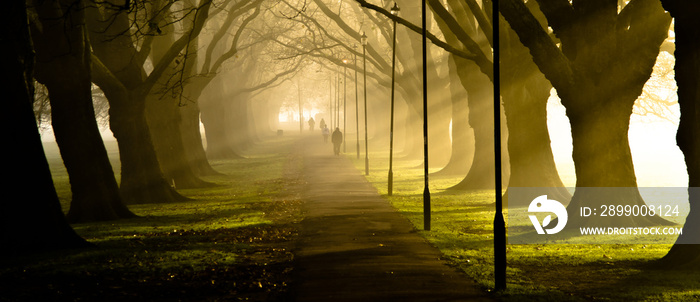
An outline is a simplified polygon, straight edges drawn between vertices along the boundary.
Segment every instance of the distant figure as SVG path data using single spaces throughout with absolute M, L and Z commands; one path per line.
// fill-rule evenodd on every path
M 309 126 L 310 132 L 313 132 L 314 127 L 315 123 L 314 119 L 312 118 L 314 117 L 311 117 L 308 122 Z
M 326 123 L 324 119 L 322 118 L 319 124 L 320 129 L 322 129 L 326 128 Z
M 323 140 L 324 138 L 324 143 L 327 143 L 330 132 L 329 128 L 325 125 L 323 125 L 322 130 Z
M 340 145 L 342 144 L 343 140 L 343 135 L 341 131 L 340 131 L 338 126 L 332 134 L 332 142 L 334 146 L 334 152 L 336 156 L 340 154 Z

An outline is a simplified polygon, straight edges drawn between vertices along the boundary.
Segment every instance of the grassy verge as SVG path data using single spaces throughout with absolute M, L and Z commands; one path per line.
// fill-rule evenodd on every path
M 597 300 L 620 301 L 700 301 L 700 279 L 695 271 L 672 271 L 650 268 L 652 263 L 666 254 L 671 245 L 604 245 L 583 244 L 579 245 L 507 245 L 507 275 L 508 289 L 496 295 L 506 301 L 582 301 Z M 387 196 L 387 173 L 388 161 L 377 155 L 372 157 L 369 180 L 390 201 L 392 205 L 412 221 L 421 234 L 442 251 L 446 259 L 473 279 L 485 290 L 489 291 L 494 287 L 493 276 L 493 243 L 494 191 L 455 192 L 443 190 L 460 181 L 462 177 L 431 177 L 430 185 L 432 214 L 431 231 L 423 231 L 423 169 L 417 167 L 422 161 L 394 161 L 394 185 L 393 196 Z M 363 170 L 365 161 L 353 159 L 357 168 Z
M 300 172 L 300 160 L 288 152 L 295 140 L 287 138 L 279 138 L 266 142 L 250 153 L 256 155 L 248 158 L 213 162 L 214 168 L 225 175 L 206 177 L 208 181 L 218 184 L 216 188 L 181 190 L 191 201 L 172 204 L 149 204 L 129 206 L 138 218 L 98 223 L 77 224 L 72 226 L 80 235 L 95 244 L 95 248 L 27 257 L 0 268 L 0 301 L 126 301 L 197 301 L 276 300 L 286 296 L 291 280 L 291 243 L 296 234 L 295 223 L 299 218 L 296 182 Z M 58 164 L 54 163 L 55 182 L 65 210 L 70 199 L 70 187 Z

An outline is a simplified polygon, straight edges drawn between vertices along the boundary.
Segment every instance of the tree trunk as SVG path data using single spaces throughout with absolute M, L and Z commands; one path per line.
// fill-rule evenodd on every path
M 464 179 L 449 189 L 462 190 L 478 190 L 493 189 L 495 186 L 494 181 L 495 177 L 494 170 L 495 164 L 493 148 L 493 108 L 491 100 L 493 99 L 492 84 L 487 76 L 481 73 L 472 72 L 474 68 L 466 66 L 475 64 L 461 59 L 456 60 L 462 84 L 466 89 L 468 94 L 469 123 L 474 132 L 474 154 L 471 166 L 468 173 Z
M 547 123 L 547 101 L 550 95 L 551 86 L 541 73 L 536 69 L 520 70 L 509 74 L 518 76 L 504 79 L 503 83 L 505 88 L 502 92 L 509 133 L 508 138 L 508 152 L 510 159 L 510 172 L 509 187 L 532 187 L 549 188 L 545 190 L 538 190 L 536 194 L 547 194 L 548 198 L 567 204 L 572 196 L 564 187 L 557 170 L 552 151 L 550 138 Z M 525 200 L 531 200 L 538 196 L 520 197 Z M 524 58 L 520 58 L 521 63 Z
M 578 212 L 580 208 L 584 206 L 595 208 L 613 203 L 617 205 L 641 205 L 645 204 L 638 190 L 632 158 L 628 140 L 629 122 L 634 100 L 630 101 L 628 96 L 626 99 L 611 99 L 607 102 L 602 102 L 596 107 L 590 107 L 586 110 L 566 110 L 571 122 L 573 151 L 572 155 L 577 175 L 576 188 L 588 188 L 576 191 L 568 207 L 570 215 L 568 225 L 574 226 L 619 227 L 630 227 L 669 224 L 658 216 L 648 217 L 611 217 L 605 218 L 598 216 L 581 217 Z M 586 94 L 581 91 L 582 98 L 586 98 Z M 597 97 L 588 93 L 588 97 Z M 602 188 L 597 190 L 591 188 Z
M 394 143 L 395 153 L 397 150 L 397 146 L 400 146 L 400 155 L 398 155 L 404 159 L 411 160 L 423 159 L 423 134 L 422 122 L 423 118 L 421 112 L 420 114 L 411 107 L 411 104 L 406 103 L 405 111 L 403 111 L 404 115 L 399 114 L 402 111 L 397 111 L 397 123 L 400 119 L 401 122 L 394 125 Z M 401 137 L 398 140 L 396 136 Z M 417 167 L 422 167 L 422 164 Z M 404 134 L 400 136 L 397 134 Z
M 588 187 L 604 187 L 598 190 L 576 190 L 568 207 L 570 214 L 568 226 L 583 226 L 591 221 L 578 215 L 580 206 L 598 207 L 613 200 L 622 205 L 644 205 L 636 186 L 636 179 L 627 137 L 628 126 L 634 103 L 651 73 L 661 44 L 666 37 L 671 19 L 656 0 L 640 0 L 619 10 L 616 2 L 601 2 L 581 1 L 570 3 L 565 2 L 555 8 L 551 5 L 540 5 L 541 10 L 560 42 L 558 46 L 522 1 L 502 0 L 501 11 L 521 41 L 529 50 L 535 63 L 557 90 L 571 122 L 573 143 L 573 158 L 576 170 L 577 188 Z M 668 223 L 659 217 L 627 217 L 616 221 L 597 218 L 595 226 L 631 226 Z M 611 191 L 605 187 L 618 187 Z M 541 0 L 537 3 L 550 3 Z
M 120 194 L 118 185 L 94 117 L 89 83 L 85 85 L 70 85 L 77 77 L 68 77 L 65 73 L 63 79 L 74 79 L 72 80 L 47 83 L 52 110 L 52 125 L 62 158 L 70 179 L 72 195 L 71 205 L 67 217 L 68 221 L 75 223 L 80 222 L 103 221 L 136 217 L 124 204 Z M 84 97 L 78 97 L 77 93 L 82 88 Z
M 180 108 L 182 118 L 182 122 L 180 126 L 186 155 L 195 174 L 201 176 L 223 175 L 212 168 L 206 157 L 206 152 L 203 145 L 203 141 L 200 130 L 200 115 L 199 104 L 198 103 L 190 104 Z
M 231 120 L 231 126 L 223 129 L 230 129 L 223 134 L 226 136 L 225 142 L 229 142 L 236 153 L 240 154 L 245 150 L 250 147 L 252 140 L 250 134 L 250 127 L 252 126 L 249 113 L 249 102 L 246 96 L 236 97 L 232 103 L 227 105 L 232 109 L 226 111 L 225 120 Z
M 526 87 L 511 87 L 504 90 L 503 97 L 509 132 L 508 147 L 510 159 L 510 172 L 509 187 L 535 187 L 548 188 L 548 192 L 540 189 L 537 194 L 546 193 L 548 197 L 566 204 L 571 199 L 571 195 L 564 187 L 557 170 L 550 143 L 550 139 L 547 126 L 547 114 L 546 110 L 547 100 L 550 94 L 549 85 L 544 85 L 544 89 L 530 86 Z M 525 199 L 531 200 L 538 196 L 533 196 Z M 541 78 L 541 74 L 532 76 Z
M 473 137 L 473 133 L 469 125 L 468 117 L 469 111 L 468 107 L 467 92 L 460 82 L 453 56 L 449 59 L 450 87 L 450 97 L 452 101 L 452 130 L 451 155 L 447 164 L 439 171 L 433 174 L 438 175 L 467 175 L 472 158 L 470 156 Z
M 0 25 L 8 31 L 0 37 L 3 47 L 0 48 L 0 59 L 3 67 L 0 71 L 3 79 L 3 89 L 7 106 L 3 109 L 2 126 L 4 139 L 15 144 L 5 150 L 5 156 L 11 160 L 4 181 L 9 188 L 27 188 L 30 180 L 32 188 L 24 193 L 21 200 L 13 200 L 5 199 L 0 216 L 0 234 L 3 244 L 0 254 L 7 255 L 20 255 L 30 252 L 44 252 L 57 249 L 86 247 L 90 245 L 82 238 L 76 234 L 65 219 L 55 190 L 48 163 L 45 156 L 32 107 L 34 94 L 32 76 L 34 59 L 28 25 L 26 1 L 12 1 L 3 5 L 7 15 L 0 21 Z
M 210 159 L 242 158 L 232 149 L 226 133 L 226 129 L 228 126 L 226 122 L 227 115 L 226 113 L 227 109 L 224 103 L 218 100 L 210 100 L 205 103 L 201 103 L 201 114 L 202 122 L 205 128 L 205 133 L 207 144 L 207 157 Z
M 105 22 L 106 17 L 101 16 L 97 8 L 93 6 L 88 9 L 88 22 L 94 55 L 93 62 L 93 80 L 106 95 L 110 105 L 110 127 L 118 143 L 121 163 L 121 191 L 124 202 L 128 204 L 147 203 L 168 203 L 187 199 L 174 190 L 162 174 L 153 144 L 145 113 L 146 98 L 150 91 L 150 86 L 144 82 L 144 70 L 134 61 L 137 53 L 130 36 L 126 34 L 130 25 L 127 12 L 111 12 L 117 15 L 109 16 L 110 22 Z
M 145 95 L 141 93 L 130 94 L 129 99 L 124 102 L 114 102 L 105 91 L 110 101 L 110 125 L 113 133 L 118 142 L 121 162 L 121 193 L 127 204 L 156 203 L 168 203 L 187 199 L 175 191 L 171 184 L 166 181 L 162 173 L 152 140 L 145 114 Z
M 71 183 L 72 199 L 68 220 L 74 222 L 103 221 L 136 216 L 127 208 L 122 201 L 114 174 L 96 122 L 92 99 L 90 68 L 90 52 L 84 25 L 84 16 L 82 8 L 75 6 L 68 12 L 54 6 L 55 2 L 44 2 L 35 7 L 40 19 L 42 30 L 34 30 L 33 34 L 38 63 L 36 71 L 37 79 L 47 87 L 51 106 L 52 124 L 58 146 Z
M 662 260 L 661 265 L 666 268 L 675 268 L 700 269 L 700 139 L 700 76 L 700 48 L 697 47 L 697 43 L 700 39 L 700 3 L 696 2 L 672 0 L 662 0 L 664 8 L 668 10 L 675 19 L 676 48 L 675 55 L 676 59 L 675 72 L 675 77 L 678 84 L 678 100 L 681 112 L 681 118 L 677 134 L 677 143 L 684 155 L 689 177 L 689 198 L 690 210 L 683 228 L 683 234 L 679 236 L 676 243 Z
M 503 103 L 507 120 L 509 134 L 508 139 L 508 150 L 510 166 L 509 188 L 504 196 L 504 202 L 508 201 L 508 193 L 512 187 L 538 187 L 537 195 L 545 194 L 550 198 L 566 204 L 570 201 L 571 195 L 564 187 L 557 170 L 552 151 L 547 120 L 547 103 L 551 93 L 552 85 L 540 71 L 532 60 L 527 48 L 518 41 L 518 37 L 506 23 L 502 21 L 501 38 L 506 46 L 501 49 L 501 67 L 503 71 L 501 75 Z M 536 196 L 518 196 L 518 199 L 532 201 Z M 545 23 L 546 19 L 539 22 Z
M 187 83 L 173 76 L 181 72 L 182 79 L 191 78 L 197 56 L 186 56 L 186 61 L 181 64 L 173 62 L 168 63 L 168 74 L 162 76 L 156 83 L 163 91 L 155 91 L 146 96 L 146 116 L 158 159 L 165 178 L 173 187 L 182 188 L 195 188 L 210 187 L 214 185 L 204 181 L 197 176 L 190 165 L 190 161 L 186 155 L 185 148 L 182 138 L 181 125 L 180 105 L 190 100 L 184 97 L 184 87 Z M 173 27 L 167 27 L 162 34 L 154 38 L 151 49 L 150 57 L 155 65 L 160 64 L 176 40 Z M 188 50 L 195 53 L 198 45 L 195 40 L 188 45 Z M 165 22 L 172 22 L 171 17 L 166 15 Z M 191 23 L 191 16 L 186 20 Z
M 436 79 L 432 89 L 430 89 L 428 97 L 428 102 L 429 144 L 429 163 L 431 168 L 440 167 L 444 167 L 448 162 L 451 155 L 450 126 L 451 114 L 452 110 L 451 105 L 451 99 L 448 87 L 439 83 L 444 81 Z
M 181 123 L 180 109 L 178 105 L 179 101 L 176 97 L 172 97 L 168 94 L 163 96 L 151 94 L 147 97 L 146 106 L 146 114 L 150 131 L 153 138 L 153 142 L 160 166 L 164 176 L 175 188 L 195 188 L 210 187 L 214 184 L 204 181 L 196 176 L 192 168 L 186 155 L 180 127 Z

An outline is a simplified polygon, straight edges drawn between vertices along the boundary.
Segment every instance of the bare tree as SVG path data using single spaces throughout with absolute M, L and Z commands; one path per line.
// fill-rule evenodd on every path
M 39 18 L 31 23 L 33 40 L 37 54 L 36 79 L 47 87 L 51 108 L 51 120 L 56 140 L 60 149 L 64 164 L 70 177 L 72 200 L 68 218 L 72 222 L 101 221 L 136 216 L 126 208 L 122 201 L 113 171 L 95 119 L 92 96 L 90 69 L 90 53 L 84 19 L 84 2 L 80 0 L 63 1 L 36 1 L 31 8 Z
M 262 58 L 269 57 L 266 43 L 285 31 L 284 27 L 267 18 L 275 3 L 258 0 L 256 1 L 241 1 L 233 4 L 226 15 L 219 17 L 211 35 L 207 35 L 201 42 L 207 46 L 198 55 L 201 61 L 200 69 L 189 71 L 192 75 L 188 80 L 185 89 L 187 114 L 194 125 L 194 119 L 200 116 L 206 130 L 207 154 L 210 158 L 221 158 L 240 157 L 239 153 L 244 146 L 249 143 L 254 135 L 250 126 L 253 118 L 248 109 L 250 104 L 245 97 L 247 92 L 264 89 L 280 81 L 299 66 L 299 60 L 293 60 L 296 64 L 284 64 L 280 61 L 264 62 Z M 203 93 L 208 95 L 207 99 L 200 97 Z M 235 124 L 225 124 L 231 120 Z M 197 120 L 197 134 L 199 129 Z
M 147 120 L 160 166 L 165 178 L 176 188 L 193 188 L 210 187 L 214 185 L 203 180 L 194 172 L 198 169 L 192 166 L 193 162 L 188 155 L 186 144 L 197 144 L 201 147 L 201 140 L 185 142 L 183 135 L 181 107 L 187 105 L 183 99 L 184 88 L 194 65 L 196 65 L 197 39 L 192 39 L 179 56 L 171 62 L 168 68 L 154 86 L 151 93 L 146 97 L 146 114 Z M 157 66 L 178 37 L 184 33 L 191 33 L 191 28 L 196 22 L 196 14 L 185 14 L 181 16 L 171 8 L 171 12 L 163 17 L 164 25 L 159 27 L 160 33 L 153 38 L 151 49 L 150 60 Z M 184 1 L 182 11 L 186 12 L 192 11 L 196 6 L 194 1 Z M 150 9 L 154 11 L 160 10 L 159 6 Z M 182 20 L 174 23 L 178 19 Z
M 211 0 L 203 0 L 199 5 L 183 14 L 193 14 L 194 24 L 175 41 L 148 74 L 144 67 L 150 53 L 153 36 L 159 32 L 165 9 L 157 10 L 154 16 L 147 16 L 144 23 L 131 22 L 129 10 L 123 10 L 127 7 L 136 15 L 149 11 L 138 3 L 120 2 L 116 5 L 104 2 L 102 7 L 92 7 L 87 13 L 93 52 L 93 80 L 104 92 L 110 103 L 110 126 L 118 142 L 122 167 L 121 193 L 127 203 L 169 202 L 185 198 L 174 190 L 162 174 L 147 123 L 145 113 L 146 99 L 154 86 L 168 69 L 171 63 L 179 57 L 182 51 L 201 31 L 208 17 L 212 4 Z M 140 34 L 143 29 L 147 35 L 130 35 L 132 30 Z M 134 28 L 134 24 L 141 25 Z

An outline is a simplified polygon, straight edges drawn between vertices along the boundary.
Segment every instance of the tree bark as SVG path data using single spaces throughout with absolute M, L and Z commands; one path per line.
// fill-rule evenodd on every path
M 475 64 L 458 58 L 456 61 L 462 84 L 467 89 L 469 113 L 468 120 L 474 132 L 474 155 L 472 160 L 472 164 L 465 178 L 450 189 L 461 190 L 478 190 L 493 189 L 495 186 L 494 182 L 495 176 L 494 172 L 495 162 L 493 150 L 493 109 L 492 105 L 493 93 L 492 84 L 489 78 L 483 74 L 474 72 L 475 66 L 466 66 Z
M 206 152 L 209 159 L 243 158 L 233 150 L 227 137 L 226 130 L 229 126 L 226 122 L 227 114 L 226 115 L 227 107 L 223 102 L 216 100 L 209 100 L 206 102 L 201 103 L 201 114 L 202 122 L 205 128 L 205 133 L 207 144 Z
M 182 79 L 190 78 L 196 56 L 188 56 L 182 64 L 172 62 L 169 67 L 169 72 L 158 81 L 158 86 L 162 92 L 157 89 L 146 97 L 146 115 L 154 146 L 163 175 L 171 184 L 175 188 L 195 188 L 210 187 L 214 185 L 199 178 L 195 173 L 186 154 L 181 131 L 181 117 L 180 106 L 187 102 L 183 95 L 186 82 L 182 82 L 176 77 L 172 79 L 171 74 L 182 73 Z M 164 34 L 154 39 L 151 54 L 151 58 L 155 64 L 159 64 L 175 40 L 175 34 L 172 28 L 166 28 Z M 196 51 L 197 42 L 187 46 L 190 51 Z
M 700 139 L 700 76 L 700 48 L 696 47 L 700 37 L 700 3 L 687 1 L 669 0 L 662 0 L 664 8 L 668 10 L 675 19 L 676 49 L 675 77 L 678 85 L 678 100 L 681 112 L 681 118 L 676 138 L 677 144 L 685 156 L 685 160 L 689 177 L 689 198 L 690 210 L 683 228 L 683 233 L 661 262 L 662 267 L 669 268 L 677 268 L 696 269 L 700 268 Z
M 0 59 L 3 67 L 0 71 L 3 79 L 3 89 L 7 106 L 3 111 L 2 123 L 3 135 L 8 142 L 12 142 L 16 145 L 5 149 L 5 155 L 11 159 L 4 181 L 9 188 L 26 188 L 30 179 L 32 188 L 22 195 L 23 200 L 5 200 L 0 216 L 0 234 L 3 244 L 0 254 L 11 256 L 26 254 L 28 252 L 44 252 L 57 249 L 70 248 L 78 248 L 90 246 L 85 240 L 75 233 L 65 219 L 55 190 L 48 163 L 43 149 L 32 106 L 34 99 L 33 80 L 32 76 L 34 57 L 28 25 L 26 1 L 12 1 L 3 5 L 7 15 L 0 20 L 0 26 L 8 31 L 0 37 L 3 47 L 0 47 Z
M 125 203 L 130 204 L 157 203 L 166 203 L 185 200 L 187 199 L 175 191 L 165 179 L 161 171 L 153 145 L 145 114 L 145 93 L 127 89 L 124 85 L 101 61 L 98 57 L 93 55 L 93 82 L 102 89 L 110 104 L 110 127 L 118 143 L 121 165 L 121 181 L 120 192 Z
M 137 52 L 130 35 L 124 34 L 129 32 L 130 22 L 126 11 L 113 12 L 108 9 L 104 10 L 114 14 L 107 17 L 102 16 L 100 10 L 94 7 L 90 11 L 91 38 L 94 53 L 101 61 L 95 70 L 101 71 L 94 81 L 102 88 L 110 103 L 110 126 L 118 142 L 122 167 L 121 193 L 126 203 L 166 203 L 186 199 L 176 192 L 162 174 L 153 144 L 145 113 L 146 99 L 153 86 L 163 74 L 174 59 L 201 30 L 208 16 L 211 1 L 203 1 L 198 8 L 194 10 L 194 23 L 191 29 L 180 37 L 163 55 L 163 59 L 154 65 L 153 71 L 146 77 L 143 66 L 148 45 L 146 41 Z
M 62 158 L 70 179 L 72 195 L 71 207 L 67 217 L 70 222 L 102 221 L 135 217 L 122 201 L 114 174 L 96 122 L 92 99 L 90 67 L 90 51 L 84 24 L 84 9 L 81 1 L 43 1 L 34 7 L 38 15 L 40 24 L 33 26 L 33 38 L 37 56 L 36 78 L 48 88 L 51 109 L 53 130 Z
M 628 187 L 616 191 L 600 190 L 594 198 L 590 198 L 588 190 L 577 191 L 568 207 L 570 214 L 568 226 L 586 225 L 591 220 L 578 216 L 578 207 L 583 206 L 597 207 L 611 200 L 618 200 L 621 205 L 645 204 L 636 188 L 636 180 L 627 135 L 632 108 L 644 85 L 651 73 L 661 44 L 666 37 L 671 19 L 658 2 L 651 0 L 630 1 L 618 14 L 617 2 L 582 1 L 571 3 L 565 1 L 537 0 L 555 34 L 561 40 L 561 51 L 523 2 L 515 0 L 501 0 L 501 12 L 521 41 L 529 49 L 535 63 L 557 90 L 571 122 L 573 143 L 573 159 L 576 167 L 577 187 Z M 596 219 L 596 227 L 619 222 L 623 226 L 645 225 L 651 223 L 666 223 L 660 217 L 650 219 L 638 217 L 617 221 Z
M 199 178 L 195 173 L 186 154 L 181 131 L 181 112 L 178 98 L 167 95 L 162 96 L 154 94 L 150 94 L 147 98 L 146 105 L 146 115 L 154 146 L 163 175 L 175 188 L 197 188 L 210 187 L 214 185 Z
M 449 87 L 446 83 L 445 79 L 436 77 L 429 80 L 428 110 L 429 136 L 429 163 L 431 168 L 444 167 L 451 156 L 450 125 L 452 107 L 452 102 Z M 435 63 L 428 66 L 434 67 Z M 433 74 L 438 74 L 434 71 Z
M 467 92 L 461 83 L 457 74 L 454 56 L 450 55 L 449 63 L 450 83 L 450 98 L 452 102 L 452 127 L 451 131 L 452 137 L 450 158 L 446 165 L 439 171 L 434 173 L 436 175 L 467 175 L 472 158 L 470 156 L 472 151 L 473 133 L 469 126 L 468 115 L 469 114 L 468 105 Z
M 613 218 L 593 217 L 584 218 L 577 213 L 579 208 L 585 206 L 597 208 L 612 201 L 617 205 L 645 205 L 644 201 L 636 188 L 636 178 L 628 140 L 629 122 L 632 106 L 627 104 L 630 100 L 617 100 L 613 99 L 599 107 L 583 111 L 567 111 L 571 121 L 573 145 L 574 149 L 572 154 L 577 176 L 576 188 L 604 188 L 599 190 L 585 189 L 581 193 L 575 192 L 568 207 L 570 214 L 568 225 L 580 226 L 589 225 L 594 222 L 596 227 L 630 227 L 663 224 L 669 224 L 658 216 L 648 217 L 633 217 Z
M 231 120 L 231 125 L 225 129 L 229 129 L 226 141 L 230 142 L 234 151 L 239 154 L 251 146 L 252 142 L 251 135 L 250 137 L 251 118 L 248 106 L 249 106 L 249 101 L 247 98 L 247 94 L 243 94 L 235 98 L 231 104 L 229 104 L 231 110 L 226 111 L 225 120 Z
M 180 126 L 186 154 L 190 162 L 190 165 L 196 175 L 202 176 L 223 175 L 212 168 L 206 156 L 206 152 L 203 145 L 203 140 L 200 129 L 200 114 L 199 105 L 198 101 L 196 103 L 187 105 L 180 108 L 182 118 L 182 122 Z
M 508 140 L 508 152 L 510 161 L 510 176 L 508 184 L 509 188 L 504 196 L 504 202 L 508 201 L 507 197 L 511 187 L 539 187 L 537 194 L 545 194 L 550 198 L 566 204 L 570 201 L 571 195 L 564 187 L 557 170 L 552 151 L 547 121 L 547 103 L 551 92 L 552 86 L 536 66 L 526 48 L 517 40 L 517 36 L 507 25 L 503 23 L 501 38 L 506 46 L 501 50 L 502 86 L 502 96 L 509 133 Z M 523 200 L 531 200 L 538 196 L 517 196 Z
M 509 85 L 504 83 L 503 97 L 509 132 L 508 141 L 508 147 L 510 159 L 510 170 L 509 187 L 534 187 L 549 188 L 547 194 L 549 199 L 554 199 L 567 204 L 572 196 L 564 187 L 557 170 L 551 147 L 551 142 L 548 130 L 546 109 L 551 87 L 538 70 L 527 79 L 522 79 L 526 83 L 519 85 Z M 532 196 L 529 200 L 533 199 L 537 196 Z
M 492 103 L 493 95 L 491 78 L 493 70 L 484 70 L 483 60 L 488 60 L 483 56 L 483 49 L 488 49 L 488 39 L 483 33 L 481 28 L 477 28 L 474 23 L 473 14 L 469 15 L 457 1 L 450 1 L 450 7 L 457 18 L 453 17 L 439 2 L 431 1 L 430 5 L 436 17 L 437 23 L 445 34 L 445 39 L 452 44 L 461 45 L 480 54 L 472 60 L 467 60 L 461 57 L 453 56 L 454 61 L 459 79 L 467 92 L 468 122 L 473 130 L 474 144 L 474 152 L 469 169 L 464 179 L 449 189 L 460 190 L 470 190 L 493 189 L 495 176 L 494 170 L 495 162 L 493 151 L 493 108 Z M 466 136 L 468 129 L 459 127 L 459 123 L 453 123 L 453 129 L 458 126 L 456 131 L 463 132 L 455 136 L 453 131 L 453 144 L 460 144 L 465 143 Z M 452 119 L 464 119 L 463 116 Z M 475 40 L 481 41 L 478 45 Z
M 121 185 L 121 193 L 128 204 L 151 203 L 168 203 L 187 199 L 178 193 L 165 178 L 161 170 L 145 114 L 145 95 L 130 93 L 127 102 L 115 106 L 110 98 L 110 125 L 118 144 L 120 153 L 122 178 Z

